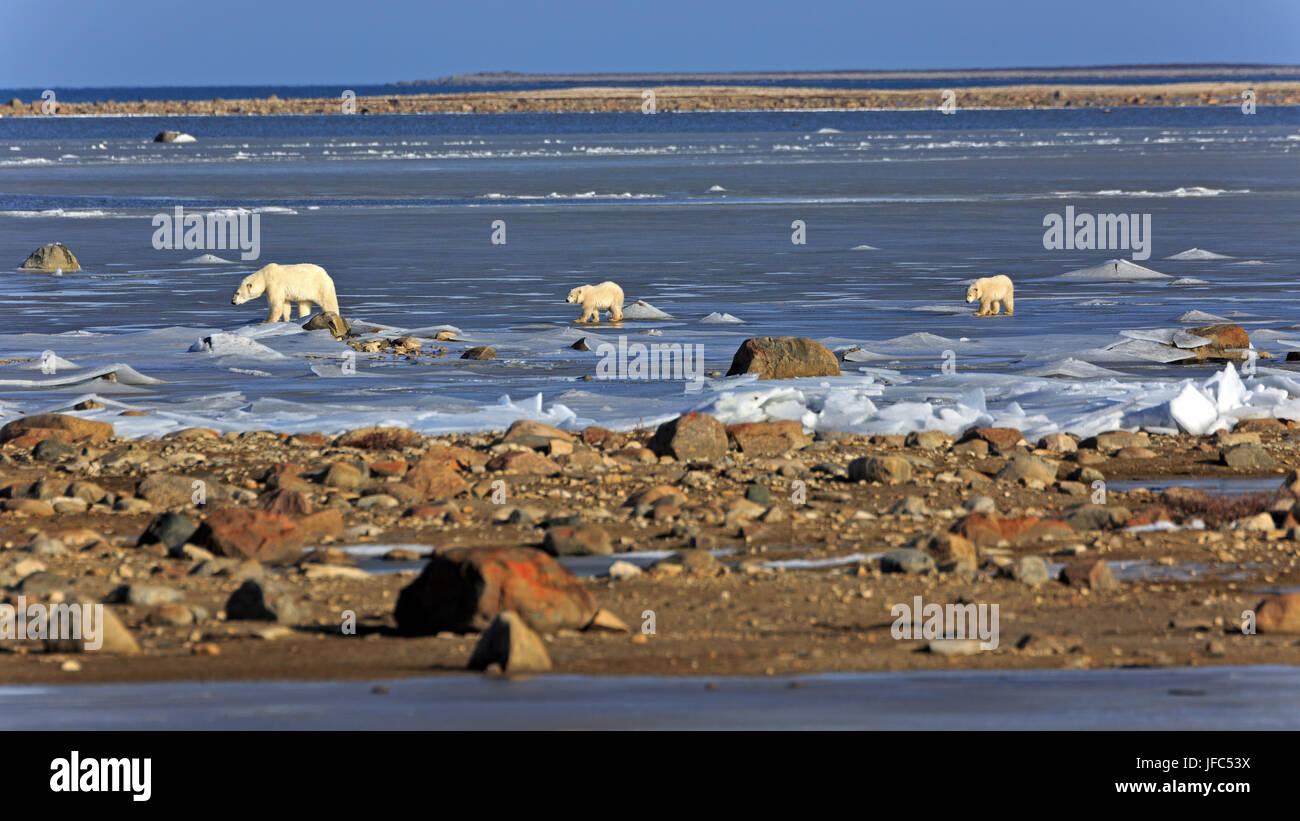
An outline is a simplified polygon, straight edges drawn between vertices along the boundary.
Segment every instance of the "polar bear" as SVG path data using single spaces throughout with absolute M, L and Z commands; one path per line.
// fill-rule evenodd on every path
M 265 294 L 267 298 L 269 309 L 266 323 L 292 320 L 292 302 L 297 302 L 300 320 L 311 313 L 313 304 L 318 305 L 325 311 L 338 313 L 338 304 L 333 282 L 325 270 L 319 266 L 311 264 L 297 264 L 289 265 L 269 264 L 243 279 L 231 299 L 232 305 L 239 305 Z
M 966 299 L 967 304 L 979 301 L 980 307 L 974 316 L 996 316 L 1004 306 L 1008 316 L 1014 315 L 1014 286 L 1012 281 L 1006 274 L 977 279 L 968 289 Z
M 565 302 L 572 304 L 581 304 L 583 311 L 578 323 L 584 323 L 591 319 L 596 323 L 600 322 L 599 314 L 600 310 L 609 310 L 611 321 L 622 321 L 623 317 L 622 309 L 624 294 L 620 286 L 612 281 L 606 281 L 596 285 L 586 285 L 577 287 L 571 290 Z

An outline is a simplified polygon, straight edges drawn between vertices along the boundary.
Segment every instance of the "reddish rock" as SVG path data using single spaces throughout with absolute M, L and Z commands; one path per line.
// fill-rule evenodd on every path
M 1187 332 L 1210 340 L 1213 347 L 1224 348 L 1244 349 L 1250 347 L 1250 342 L 1248 334 L 1244 328 L 1235 324 L 1218 324 L 1189 328 Z
M 563 629 L 582 629 L 591 623 L 597 611 L 596 603 L 585 587 L 569 572 L 543 551 L 524 547 L 446 549 L 435 554 L 418 577 L 400 592 L 394 616 L 400 632 L 410 635 L 427 635 L 446 630 L 462 632 L 484 630 L 501 611 L 513 610 L 535 631 L 550 633 Z
M 1020 430 L 1013 428 L 979 427 L 973 429 L 966 434 L 961 441 L 979 440 L 987 442 L 991 449 L 1000 452 L 1004 452 L 1012 450 L 1019 446 L 1027 444 Z
M 726 426 L 725 430 L 728 438 L 740 451 L 748 455 L 761 456 L 773 456 L 806 446 L 812 441 L 804 432 L 799 422 L 792 420 L 744 423 Z
M 1259 603 L 1255 609 L 1257 630 L 1262 633 L 1300 633 L 1300 593 L 1293 592 L 1268 596 Z
M 408 471 L 402 481 L 394 487 L 410 488 L 414 498 L 425 499 L 435 499 L 452 498 L 468 490 L 469 485 L 450 465 L 445 454 L 436 454 L 431 458 L 425 457 Z M 385 488 L 390 493 L 400 499 L 402 496 L 392 493 L 395 488 Z
M 322 447 L 329 443 L 329 439 L 323 435 L 318 433 L 302 433 L 293 435 L 288 440 L 290 444 L 309 447 Z
M 403 476 L 408 471 L 408 463 L 404 460 L 401 459 L 382 462 L 373 462 L 368 465 L 370 471 L 373 476 L 382 478 Z
M 1104 592 L 1118 589 L 1118 584 L 1106 562 L 1102 560 L 1085 560 L 1068 565 L 1061 571 L 1061 581 L 1072 587 L 1085 587 L 1092 590 Z
M 685 493 L 673 485 L 661 484 L 635 492 L 623 503 L 623 507 L 637 507 L 644 504 L 653 505 L 659 500 L 666 498 L 677 504 L 684 504 L 686 500 Z
M 589 426 L 580 432 L 581 441 L 588 446 L 605 448 L 622 446 L 625 440 L 624 436 L 599 426 Z
M 329 509 L 296 519 L 302 544 L 316 544 L 329 539 L 337 541 L 344 537 L 344 523 L 339 510 Z
M 463 447 L 451 445 L 434 445 L 422 455 L 421 459 L 412 470 L 416 470 L 423 466 L 438 466 L 447 467 L 457 470 L 467 470 L 476 464 L 485 464 L 488 458 L 483 454 Z
M 971 513 L 956 522 L 950 531 L 963 536 L 979 546 L 991 546 L 1003 539 L 1016 546 L 1022 546 L 1048 540 L 1065 538 L 1075 533 L 1068 524 L 1055 520 L 1044 520 L 1033 516 L 1005 517 L 995 513 Z
M 194 544 L 206 548 L 216 555 L 237 558 L 253 558 L 266 565 L 287 564 L 296 561 L 300 554 L 303 533 L 294 520 L 282 515 L 263 511 L 235 508 L 221 508 L 209 514 L 191 539 Z
M 509 451 L 492 458 L 487 464 L 488 470 L 507 473 L 531 475 L 555 475 L 561 471 L 561 466 L 547 457 L 534 451 Z
M 650 449 L 658 455 L 670 455 L 682 462 L 699 461 L 717 462 L 724 458 L 727 451 L 727 438 L 724 426 L 715 417 L 697 412 L 691 412 L 660 425 L 649 444 Z
M 756 372 L 761 380 L 840 375 L 839 362 L 833 353 L 823 345 L 810 338 L 788 337 L 759 337 L 746 340 L 735 353 L 727 376 Z
M 27 450 L 33 449 L 43 441 L 52 440 L 67 444 L 72 444 L 76 440 L 71 432 L 66 430 L 46 428 L 31 428 L 19 434 L 4 444 L 9 447 Z
M 45 429 L 46 433 L 40 438 L 50 438 L 49 430 L 65 431 L 69 438 L 62 441 L 76 441 L 99 442 L 112 438 L 114 430 L 110 423 L 90 420 L 64 414 L 38 414 L 13 420 L 0 428 L 0 443 L 8 442 L 33 429 Z

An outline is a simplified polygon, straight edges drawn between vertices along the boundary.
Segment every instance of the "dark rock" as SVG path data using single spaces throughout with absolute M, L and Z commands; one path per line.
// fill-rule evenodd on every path
M 740 347 L 734 356 L 727 376 L 749 373 L 757 373 L 760 379 L 781 379 L 840 375 L 839 362 L 833 353 L 823 345 L 810 338 L 788 337 L 759 337 L 746 340 Z
M 43 246 L 32 253 L 22 265 L 20 269 L 47 272 L 52 272 L 60 269 L 66 273 L 80 272 L 81 268 L 78 261 L 71 251 L 60 243 L 56 243 Z
M 161 513 L 151 521 L 137 541 L 138 546 L 160 543 L 170 549 L 177 547 L 191 540 L 199 527 L 186 517 L 175 513 Z

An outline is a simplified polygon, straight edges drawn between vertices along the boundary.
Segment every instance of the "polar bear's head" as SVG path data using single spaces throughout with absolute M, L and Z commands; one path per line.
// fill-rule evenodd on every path
M 572 304 L 577 304 L 582 302 L 585 294 L 589 286 L 580 286 L 573 289 L 569 293 L 566 302 Z
M 979 300 L 981 295 L 978 283 L 972 283 L 968 288 L 966 296 L 966 302 L 969 304 Z
M 263 273 L 267 269 L 263 268 L 257 272 L 243 279 L 231 298 L 232 305 L 240 305 L 250 300 L 261 296 L 265 291 L 266 286 Z

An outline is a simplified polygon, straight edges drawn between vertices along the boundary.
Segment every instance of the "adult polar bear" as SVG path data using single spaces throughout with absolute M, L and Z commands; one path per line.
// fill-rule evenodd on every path
M 323 311 L 338 313 L 339 309 L 334 285 L 332 280 L 324 269 L 314 264 L 297 264 L 289 265 L 269 264 L 242 280 L 231 299 L 232 305 L 240 305 L 265 294 L 269 309 L 266 323 L 292 320 L 292 303 L 297 301 L 300 319 L 311 313 L 313 305 L 319 305 Z
M 1006 274 L 977 279 L 968 289 L 966 299 L 967 304 L 979 301 L 980 307 L 974 316 L 996 316 L 1004 306 L 1008 316 L 1014 315 L 1014 286 L 1012 281 Z
M 566 303 L 582 305 L 582 313 L 578 323 L 582 324 L 593 318 L 596 323 L 600 322 L 599 311 L 604 310 L 610 311 L 610 320 L 616 322 L 623 320 L 622 308 L 624 299 L 624 293 L 620 286 L 612 281 L 606 281 L 596 285 L 586 285 L 573 288 L 566 299 Z

